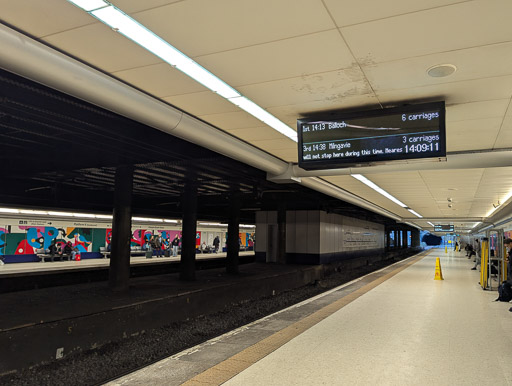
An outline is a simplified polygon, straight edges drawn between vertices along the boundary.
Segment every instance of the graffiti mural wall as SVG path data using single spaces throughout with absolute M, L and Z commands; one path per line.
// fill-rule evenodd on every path
M 112 238 L 112 231 L 111 224 L 70 222 L 56 222 L 35 220 L 31 221 L 4 219 L 0 219 L 0 256 L 20 256 L 13 261 L 38 261 L 21 259 L 24 256 L 36 254 L 37 249 L 47 250 L 54 240 L 63 247 L 67 242 L 71 242 L 72 246 L 77 248 L 81 253 L 92 252 L 99 252 L 101 247 L 107 247 Z M 161 235 L 165 246 L 177 236 L 181 241 L 182 233 L 180 229 L 163 229 L 151 227 L 134 227 L 132 230 L 131 247 L 141 247 L 153 235 Z M 214 237 L 225 235 L 221 240 L 221 249 L 225 247 L 226 233 L 211 230 L 197 230 L 196 235 L 196 245 L 198 249 L 202 243 L 212 246 Z M 253 247 L 255 238 L 254 233 L 239 233 L 241 247 Z

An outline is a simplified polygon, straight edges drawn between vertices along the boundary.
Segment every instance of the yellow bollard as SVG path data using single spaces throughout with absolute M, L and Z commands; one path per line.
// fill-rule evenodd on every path
M 438 257 L 437 256 L 436 261 L 435 276 L 434 280 L 444 280 L 442 274 L 442 272 L 440 262 L 440 258 Z
M 445 255 L 447 252 L 447 246 L 445 246 Z

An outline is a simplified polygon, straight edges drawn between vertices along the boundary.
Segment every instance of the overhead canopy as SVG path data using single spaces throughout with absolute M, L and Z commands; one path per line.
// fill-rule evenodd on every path
M 294 128 L 296 119 L 321 111 L 380 108 L 409 103 L 445 100 L 447 105 L 447 150 L 449 154 L 464 152 L 476 167 L 451 169 L 449 156 L 446 169 L 428 170 L 421 166 L 364 174 L 373 182 L 426 218 L 440 218 L 455 222 L 459 219 L 485 219 L 503 208 L 512 190 L 512 168 L 496 160 L 478 165 L 479 151 L 510 150 L 512 146 L 512 76 L 509 71 L 512 60 L 512 29 L 508 17 L 512 12 L 512 2 L 505 0 L 470 1 L 436 0 L 417 2 L 392 1 L 381 7 L 361 1 L 316 0 L 253 1 L 249 0 L 187 1 L 160 0 L 139 2 L 116 0 L 113 4 L 173 45 L 289 126 Z M 133 87 L 162 102 L 170 104 L 231 135 L 288 163 L 297 161 L 297 144 L 188 77 L 68 2 L 27 0 L 22 2 L 6 2 L 1 16 L 4 23 Z M 427 223 L 350 176 L 328 174 L 321 179 L 397 217 L 431 229 Z M 441 64 L 453 64 L 457 70 L 447 77 L 430 77 L 426 70 Z M 261 159 L 261 169 L 266 170 L 274 164 L 268 159 Z M 321 183 L 309 180 L 305 185 L 321 189 Z M 468 228 L 476 223 L 458 221 Z

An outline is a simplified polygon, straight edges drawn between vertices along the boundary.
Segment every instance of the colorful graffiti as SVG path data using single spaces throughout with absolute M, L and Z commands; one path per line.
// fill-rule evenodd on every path
M 0 226 L 0 255 L 27 255 L 36 253 L 37 249 L 48 249 L 54 239 L 62 248 L 68 241 L 81 252 L 99 252 L 102 247 L 108 246 L 112 238 L 112 229 L 67 227 L 21 226 Z M 132 234 L 131 243 L 132 246 L 141 246 L 154 234 L 158 234 L 162 236 L 165 245 L 173 240 L 177 234 L 181 241 L 182 233 L 180 230 L 159 230 L 135 229 Z M 213 245 L 214 232 L 208 232 L 196 231 L 196 245 L 198 249 L 203 241 L 210 245 Z M 254 245 L 254 233 L 240 233 L 239 238 L 242 246 L 251 247 Z
M 0 228 L 0 255 L 4 255 L 5 254 L 4 251 L 6 243 L 6 235 L 8 232 L 9 231 L 5 228 Z

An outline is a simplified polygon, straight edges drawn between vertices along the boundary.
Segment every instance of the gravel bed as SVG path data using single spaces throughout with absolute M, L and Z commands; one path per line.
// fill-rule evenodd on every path
M 175 323 L 120 341 L 107 344 L 100 348 L 70 355 L 62 360 L 50 364 L 37 366 L 20 372 L 0 377 L 0 385 L 95 385 L 154 362 L 215 337 L 292 305 L 395 262 L 391 259 L 366 266 L 355 268 L 350 271 L 334 272 L 319 283 L 302 287 L 253 301 L 227 305 L 223 311 L 182 322 Z

